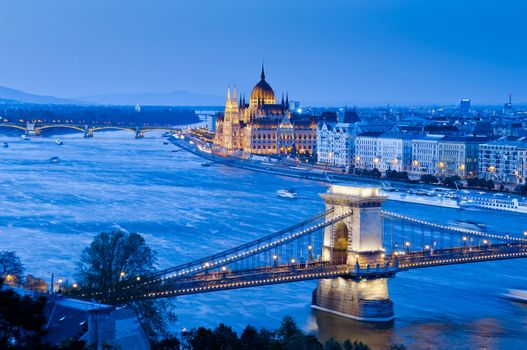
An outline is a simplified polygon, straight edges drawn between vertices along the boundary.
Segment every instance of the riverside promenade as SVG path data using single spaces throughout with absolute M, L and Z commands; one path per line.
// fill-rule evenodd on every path
M 378 184 L 382 179 L 375 179 L 359 177 L 348 174 L 339 174 L 332 171 L 316 168 L 310 165 L 300 163 L 268 162 L 230 157 L 228 157 L 200 149 L 200 140 L 194 138 L 190 140 L 171 137 L 170 142 L 182 149 L 198 156 L 212 163 L 221 164 L 233 167 L 289 177 L 328 182 L 350 182 L 371 183 Z

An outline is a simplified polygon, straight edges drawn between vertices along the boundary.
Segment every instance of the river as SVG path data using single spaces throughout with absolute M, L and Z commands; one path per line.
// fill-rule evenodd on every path
M 55 137 L 36 137 L 26 142 L 13 135 L 0 134 L 0 142 L 9 142 L 10 148 L 0 148 L 0 250 L 15 250 L 21 257 L 28 273 L 49 280 L 51 273 L 71 280 L 80 253 L 98 232 L 116 229 L 140 232 L 157 253 L 160 269 L 231 247 L 295 223 L 324 210 L 319 194 L 327 190 L 323 183 L 259 173 L 217 165 L 202 168 L 200 158 L 183 151 L 175 152 L 172 144 L 165 145 L 159 133 L 147 133 L 145 139 L 137 140 L 128 132 L 97 133 L 93 139 L 84 139 L 79 134 L 61 135 L 64 145 L 56 145 Z M 365 324 L 310 310 L 311 293 L 317 282 L 303 282 L 181 297 L 176 300 L 178 320 L 174 326 L 175 330 L 203 325 L 213 327 L 222 321 L 240 331 L 247 323 L 259 327 L 276 328 L 284 315 L 292 314 L 303 329 L 324 339 L 330 337 L 360 339 L 376 349 L 384 349 L 389 343 L 402 343 L 413 349 L 525 349 L 527 334 L 527 307 L 501 298 L 500 294 L 509 288 L 527 288 L 527 265 L 524 259 L 425 269 L 398 274 L 389 284 L 391 296 L 395 304 L 396 320 L 388 325 Z M 493 232 L 524 232 L 527 228 L 527 215 L 487 211 L 464 211 L 389 201 L 383 206 L 388 210 L 443 223 L 458 219 L 482 222 Z M 295 187 L 300 197 L 293 201 L 277 198 L 276 189 Z M 60 157 L 60 163 L 49 162 L 50 157 Z

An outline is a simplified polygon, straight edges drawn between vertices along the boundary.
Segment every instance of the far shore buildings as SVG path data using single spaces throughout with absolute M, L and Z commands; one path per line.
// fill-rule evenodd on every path
M 353 166 L 353 160 L 355 144 L 355 137 L 359 130 L 357 124 L 360 119 L 355 111 L 345 111 L 342 122 L 338 122 L 338 118 L 335 112 L 334 114 L 327 113 L 322 115 L 322 120 L 318 128 L 316 144 L 317 156 L 318 162 L 338 167 L 347 168 Z
M 482 178 L 491 179 L 495 181 L 509 183 L 524 183 L 527 175 L 526 173 L 527 161 L 526 157 L 527 153 L 527 137 L 511 137 L 509 136 L 479 145 L 479 172 Z
M 266 80 L 264 69 L 262 65 L 260 80 L 252 91 L 248 102 L 244 96 L 237 97 L 236 87 L 231 95 L 230 87 L 228 91 L 224 114 L 218 117 L 216 123 L 216 132 L 214 140 L 214 146 L 217 151 L 229 154 L 240 152 L 261 155 L 287 155 L 304 154 L 309 155 L 313 154 L 316 144 L 317 125 L 315 118 L 295 114 L 290 108 L 289 98 L 282 95 L 281 103 L 277 103 L 274 91 Z

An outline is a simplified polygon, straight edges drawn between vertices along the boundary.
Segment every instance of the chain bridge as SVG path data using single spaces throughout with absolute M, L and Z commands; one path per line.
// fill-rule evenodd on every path
M 364 321 L 388 321 L 394 318 L 393 303 L 389 296 L 387 280 L 405 271 L 430 267 L 527 257 L 527 238 L 517 235 L 479 232 L 426 221 L 382 210 L 382 203 L 388 198 L 381 195 L 378 187 L 355 187 L 331 185 L 327 193 L 321 194 L 325 204 L 325 211 L 290 227 L 233 248 L 177 266 L 142 276 L 133 276 L 110 290 L 90 290 L 81 286 L 70 292 L 79 297 L 94 299 L 102 302 L 118 304 L 145 299 L 163 298 L 218 291 L 318 279 L 318 285 L 312 296 L 312 307 L 346 317 Z
M 84 137 L 93 137 L 94 133 L 99 131 L 114 130 L 123 130 L 132 132 L 135 136 L 135 138 L 143 138 L 146 132 L 157 130 L 165 130 L 171 132 L 175 132 L 183 130 L 181 126 L 176 127 L 150 126 L 137 127 L 135 126 L 109 125 L 97 125 L 93 126 L 87 125 L 65 124 L 40 124 L 30 123 L 22 124 L 0 123 L 0 128 L 21 130 L 25 135 L 36 136 L 40 135 L 42 131 L 49 129 L 63 129 L 76 131 L 84 134 Z

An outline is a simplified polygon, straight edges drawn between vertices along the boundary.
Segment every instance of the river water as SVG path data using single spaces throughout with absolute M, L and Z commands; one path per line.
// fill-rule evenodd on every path
M 327 188 L 321 183 L 252 172 L 218 165 L 201 167 L 202 160 L 183 151 L 171 152 L 177 147 L 165 144 L 159 134 L 153 133 L 138 141 L 128 132 L 97 133 L 93 139 L 84 139 L 79 134 L 61 135 L 64 145 L 56 145 L 55 137 L 36 137 L 24 142 L 14 135 L 0 134 L 0 142 L 9 142 L 10 148 L 0 148 L 0 250 L 15 250 L 21 257 L 28 273 L 47 279 L 52 273 L 71 279 L 80 253 L 98 232 L 119 228 L 141 233 L 157 253 L 160 269 L 225 249 L 295 223 L 322 211 L 324 207 L 319 195 Z M 527 268 L 525 259 L 434 268 L 401 273 L 389 282 L 390 294 L 395 304 L 396 320 L 388 325 L 363 324 L 310 309 L 311 293 L 317 282 L 303 282 L 181 297 L 176 300 L 178 320 L 174 326 L 175 330 L 203 325 L 213 327 L 222 321 L 240 330 L 247 324 L 274 329 L 285 314 L 293 315 L 302 328 L 325 339 L 329 337 L 360 339 L 376 349 L 383 349 L 392 343 L 402 343 L 413 349 L 527 349 L 527 306 L 501 299 L 500 294 L 509 288 L 527 288 Z M 394 202 L 388 202 L 383 206 L 388 210 L 442 223 L 457 219 L 478 221 L 486 224 L 489 230 L 499 232 L 522 232 L 527 229 L 527 215 L 486 211 L 466 211 Z M 299 199 L 292 201 L 277 198 L 275 190 L 291 187 L 298 189 Z M 50 163 L 50 157 L 60 157 L 60 163 Z

